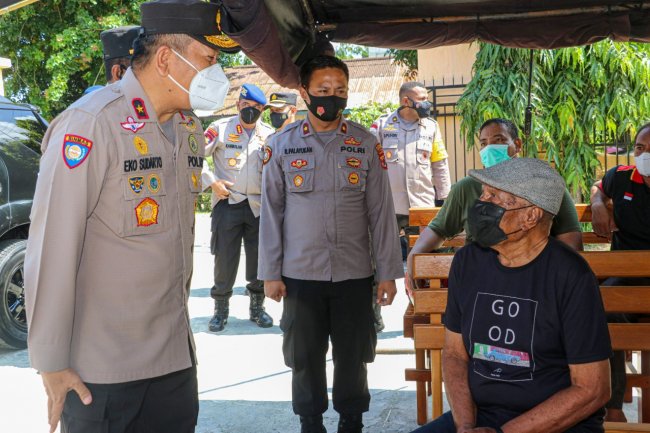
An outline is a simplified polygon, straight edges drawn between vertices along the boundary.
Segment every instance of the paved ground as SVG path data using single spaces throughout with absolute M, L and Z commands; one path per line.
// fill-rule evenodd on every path
M 231 314 L 226 331 L 217 335 L 207 331 L 207 323 L 212 314 L 213 303 L 209 295 L 212 278 L 212 257 L 209 251 L 209 217 L 199 214 L 197 221 L 195 268 L 189 305 L 192 328 L 197 346 L 200 401 L 201 399 L 198 433 L 246 433 L 299 432 L 298 422 L 291 409 L 290 396 L 291 373 L 283 362 L 281 350 L 282 334 L 277 325 L 282 311 L 281 305 L 267 300 L 267 310 L 275 318 L 275 326 L 263 331 L 248 320 L 248 298 L 244 293 L 244 271 L 240 266 L 230 310 Z M 29 367 L 27 351 L 0 351 L 0 433 L 33 433 L 47 432 L 46 399 L 39 376 Z M 394 433 L 410 432 L 416 427 L 414 385 L 404 381 L 404 368 L 414 365 L 413 354 L 391 355 L 379 354 L 375 363 L 369 365 L 369 383 L 372 395 L 371 410 L 365 417 L 366 431 Z M 393 306 L 384 309 L 385 331 L 379 335 L 378 349 L 411 348 L 413 343 L 402 338 L 402 317 L 407 301 L 401 280 L 398 284 L 398 296 Z M 328 432 L 335 432 L 338 416 L 331 408 L 325 415 Z M 332 357 L 328 357 L 328 377 L 332 372 Z

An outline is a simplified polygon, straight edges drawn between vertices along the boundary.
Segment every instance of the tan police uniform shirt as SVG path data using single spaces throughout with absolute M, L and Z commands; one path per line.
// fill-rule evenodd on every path
M 364 128 L 357 124 L 343 120 L 328 143 L 317 136 L 308 121 L 293 123 L 271 137 L 266 148 L 260 226 L 258 279 L 267 280 L 279 280 L 283 276 L 297 279 L 340 282 L 345 280 L 365 278 L 373 275 L 370 250 L 370 234 L 379 281 L 402 278 L 403 270 L 396 223 L 383 152 L 376 139 Z
M 192 363 L 193 340 L 187 308 L 193 256 L 195 198 L 201 187 L 200 180 L 203 155 L 203 132 L 199 122 L 189 111 L 173 115 L 175 144 L 168 141 L 163 134 L 152 105 L 130 68 L 121 81 L 90 94 L 77 101 L 53 121 L 44 137 L 43 152 L 32 211 L 25 267 L 25 286 L 29 331 L 29 353 L 32 366 L 40 371 L 55 371 L 67 368 L 75 369 L 84 381 L 94 383 L 118 383 L 159 376 L 190 367 Z
M 240 123 L 239 115 L 232 117 L 218 120 L 212 123 L 205 131 L 206 141 L 205 156 L 213 156 L 214 166 L 213 172 L 205 162 L 202 173 L 203 185 L 207 187 L 217 180 L 224 180 L 232 182 L 233 186 L 229 187 L 230 195 L 228 201 L 231 204 L 239 203 L 247 199 L 254 216 L 258 217 L 260 212 L 263 148 L 266 138 L 274 132 L 273 128 L 260 121 L 256 123 L 255 129 L 248 133 Z M 213 191 L 210 204 L 214 207 L 219 200 Z
M 436 199 L 441 200 L 445 199 L 449 193 L 451 185 L 446 149 L 437 122 L 429 118 L 410 123 L 402 119 L 397 111 L 389 115 L 380 117 L 371 127 L 371 132 L 375 133 L 383 147 L 388 167 L 388 171 L 396 213 L 400 215 L 408 215 L 409 207 L 434 207 Z

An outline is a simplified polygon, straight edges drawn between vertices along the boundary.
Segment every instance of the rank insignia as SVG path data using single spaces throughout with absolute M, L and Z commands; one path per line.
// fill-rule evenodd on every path
M 393 116 L 392 121 L 392 122 L 396 122 L 394 123 L 398 122 L 398 120 L 397 116 Z
M 183 123 L 185 127 L 188 131 L 193 132 L 196 130 L 196 123 L 192 117 L 189 117 L 186 122 Z
M 132 177 L 128 179 L 130 188 L 131 188 L 133 192 L 137 194 L 141 193 L 143 188 L 144 182 L 144 177 L 140 176 L 135 176 L 137 177 Z
M 392 152 L 393 151 L 387 150 L 385 153 L 386 158 L 391 159 L 393 155 Z
M 63 159 L 68 168 L 73 169 L 83 163 L 89 154 L 92 148 L 93 142 L 90 140 L 80 136 L 71 134 L 65 134 L 63 148 Z
M 132 100 L 132 105 L 139 120 L 140 119 L 149 119 L 149 118 L 145 104 L 142 98 L 135 98 L 133 99 Z
M 361 142 L 355 139 L 355 138 L 351 136 L 344 140 L 344 144 L 348 145 L 352 145 L 357 146 L 361 144 Z
M 241 135 L 242 133 L 243 135 L 243 130 L 241 126 L 241 125 L 238 124 L 236 127 L 237 134 Z
M 263 151 L 263 165 L 266 165 L 270 160 L 272 156 L 272 149 L 268 146 L 264 146 Z
M 348 180 L 350 184 L 358 184 L 359 181 L 359 177 L 358 173 L 354 172 L 353 172 L 348 175 Z
M 141 129 L 145 126 L 145 123 L 141 122 L 136 122 L 135 120 L 132 116 L 128 116 L 126 120 L 126 122 L 121 122 L 120 124 L 123 129 L 130 131 L 134 133 L 135 133 Z
M 346 123 L 342 123 L 341 126 L 341 133 L 346 134 L 347 134 L 347 125 Z
M 291 166 L 295 168 L 302 169 L 300 168 L 307 166 L 309 162 L 303 159 L 299 159 L 291 162 Z
M 230 133 L 228 137 L 228 141 L 231 142 L 237 143 L 240 142 L 240 136 L 236 134 Z
M 293 182 L 296 187 L 301 187 L 304 181 L 304 179 L 301 175 L 297 175 L 293 177 Z
M 143 138 L 139 136 L 135 136 L 133 140 L 133 143 L 136 150 L 140 155 L 144 155 L 148 154 L 148 144 Z
M 137 222 L 137 226 L 150 226 L 158 223 L 159 204 L 151 198 L 145 198 L 136 206 L 135 210 Z
M 194 134 L 190 134 L 188 138 L 188 144 L 191 151 L 195 154 L 198 152 L 199 146 L 198 148 L 198 143 Z
M 310 132 L 308 123 L 304 122 L 302 128 L 303 135 L 307 135 Z
M 351 157 L 346 159 L 346 162 L 349 167 L 358 168 L 359 168 L 361 164 L 361 160 L 358 160 L 360 159 L 353 157 Z
M 228 159 L 228 166 L 233 167 L 235 167 L 237 164 L 237 160 L 235 158 L 232 158 Z
M 377 143 L 375 147 L 376 149 L 377 155 L 378 155 L 381 167 L 385 170 L 387 169 L 386 158 L 382 147 L 380 143 Z
M 191 175 L 191 180 L 194 187 L 197 188 L 198 186 L 198 175 L 197 177 L 196 173 L 192 172 Z
M 384 126 L 383 130 L 386 131 L 396 131 L 397 129 L 392 123 Z
M 160 177 L 156 174 L 150 174 L 148 177 L 147 186 L 150 192 L 154 194 L 158 192 L 160 190 L 161 184 Z
M 205 130 L 204 135 L 208 142 L 212 142 L 214 140 L 218 137 L 218 130 L 209 127 Z

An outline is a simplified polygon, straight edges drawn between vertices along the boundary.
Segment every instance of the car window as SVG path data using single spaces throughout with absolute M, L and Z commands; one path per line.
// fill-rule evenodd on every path
M 0 146 L 20 147 L 21 144 L 36 153 L 40 155 L 40 149 L 42 138 L 45 132 L 45 128 L 32 111 L 25 109 L 0 109 Z

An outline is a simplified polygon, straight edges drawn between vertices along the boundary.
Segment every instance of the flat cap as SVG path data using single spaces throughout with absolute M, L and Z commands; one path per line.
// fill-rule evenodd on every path
M 277 92 L 270 95 L 269 101 L 267 105 L 273 107 L 282 107 L 286 105 L 291 105 L 295 106 L 297 102 L 297 95 L 293 93 L 285 92 Z
M 133 53 L 133 41 L 138 37 L 141 26 L 124 26 L 106 30 L 100 33 L 100 37 L 103 47 L 103 58 L 106 60 L 117 58 L 130 58 Z
M 145 34 L 185 34 L 210 47 L 228 53 L 235 53 L 240 51 L 240 46 L 220 30 L 221 13 L 219 4 L 197 0 L 157 0 L 141 4 L 141 21 Z
M 245 99 L 253 101 L 263 105 L 265 105 L 267 101 L 265 96 L 262 90 L 258 87 L 252 84 L 243 84 L 240 93 L 240 99 Z
M 558 213 L 566 188 L 563 178 L 545 161 L 539 159 L 515 157 L 485 169 L 479 170 L 469 170 L 468 175 L 484 184 L 512 194 L 528 201 L 532 204 L 554 215 Z

